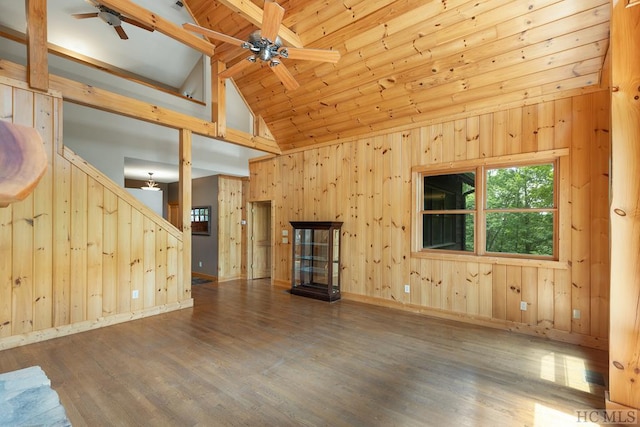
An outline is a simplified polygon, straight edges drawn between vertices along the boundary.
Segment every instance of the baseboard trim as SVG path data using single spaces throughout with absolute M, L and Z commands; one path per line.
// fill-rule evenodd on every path
M 75 323 L 67 325 L 45 329 L 7 337 L 0 339 L 0 351 L 11 348 L 22 346 L 91 330 L 113 325 L 156 315 L 187 308 L 193 307 L 193 297 L 186 300 L 127 313 L 123 313 Z
M 451 320 L 524 334 L 577 345 L 603 350 L 608 350 L 608 339 L 590 336 L 563 331 L 543 326 L 536 326 L 503 320 L 446 311 L 373 297 L 365 296 L 357 294 L 341 292 L 343 299 L 412 312 L 419 314 L 446 320 Z

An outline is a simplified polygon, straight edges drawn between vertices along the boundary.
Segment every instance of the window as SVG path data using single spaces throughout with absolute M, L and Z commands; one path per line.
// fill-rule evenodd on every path
M 421 245 L 419 249 L 425 251 L 451 251 L 479 255 L 502 255 L 528 257 L 555 258 L 556 251 L 557 227 L 556 160 L 544 163 L 501 166 L 484 165 L 460 171 L 441 173 L 421 172 L 418 197 L 422 200 L 415 226 L 420 227 Z
M 191 208 L 191 226 L 192 234 L 201 235 L 210 235 L 210 216 L 211 206 L 199 206 Z

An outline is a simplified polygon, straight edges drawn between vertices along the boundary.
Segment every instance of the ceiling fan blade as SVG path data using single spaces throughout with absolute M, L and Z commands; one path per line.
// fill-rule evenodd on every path
M 126 33 L 122 27 L 120 26 L 115 26 L 113 27 L 121 39 L 126 40 L 128 39 L 128 37 Z
M 284 9 L 277 3 L 273 1 L 265 1 L 263 15 L 261 30 L 261 36 L 273 42 L 276 38 L 284 15 Z
M 194 24 L 188 23 L 184 23 L 183 28 L 189 31 L 195 32 L 220 41 L 238 46 L 242 46 L 245 42 L 242 40 L 220 33 Z
M 121 22 L 122 21 L 148 31 L 152 32 L 155 30 L 154 28 L 136 20 L 131 18 L 120 15 Z
M 336 63 L 339 61 L 341 55 L 339 51 L 333 50 L 311 49 L 304 48 L 300 48 L 286 47 L 287 57 L 293 59 L 308 60 L 325 62 Z
M 273 66 L 269 66 L 273 71 L 282 82 L 286 89 L 290 90 L 294 90 L 298 88 L 299 84 L 283 63 Z
M 89 13 L 80 13 L 72 14 L 73 17 L 77 19 L 81 19 L 92 18 L 98 17 L 98 12 L 91 12 Z
M 255 64 L 247 59 L 245 59 L 233 65 L 224 71 L 217 75 L 221 78 L 227 78 L 232 77 L 237 74 L 241 72 L 245 69 Z

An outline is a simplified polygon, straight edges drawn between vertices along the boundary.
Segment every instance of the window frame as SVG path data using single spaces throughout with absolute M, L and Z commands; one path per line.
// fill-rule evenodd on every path
M 562 230 L 567 225 L 562 222 L 563 215 L 567 208 L 560 195 L 568 190 L 562 188 L 567 181 L 562 165 L 570 152 L 567 148 L 534 153 L 520 154 L 491 158 L 454 162 L 442 165 L 417 166 L 412 169 L 412 176 L 414 200 L 413 204 L 412 255 L 420 257 L 464 259 L 471 258 L 484 259 L 496 261 L 502 259 L 525 264 L 531 261 L 538 263 L 567 263 L 560 245 Z M 471 171 L 476 172 L 476 187 L 475 210 L 452 210 L 445 213 L 473 213 L 475 218 L 474 231 L 474 251 L 435 249 L 426 249 L 422 247 L 423 243 L 424 189 L 424 177 L 429 176 L 462 173 Z M 486 252 L 486 212 L 513 212 L 515 211 L 525 212 L 552 211 L 554 216 L 553 227 L 553 252 L 552 256 L 495 252 Z M 554 173 L 553 208 L 486 209 L 487 170 L 500 168 L 533 166 L 543 164 L 553 164 Z

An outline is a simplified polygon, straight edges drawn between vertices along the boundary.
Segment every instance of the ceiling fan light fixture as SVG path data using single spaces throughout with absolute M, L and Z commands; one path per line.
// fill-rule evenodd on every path
M 269 63 L 270 68 L 271 67 L 275 67 L 281 63 L 280 61 L 276 59 L 272 59 Z
M 149 176 L 149 180 L 147 182 L 146 180 L 146 185 L 141 187 L 142 190 L 155 191 L 159 191 L 160 189 L 157 184 L 152 178 L 153 174 L 152 172 L 148 172 Z

